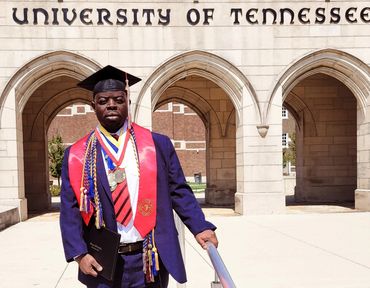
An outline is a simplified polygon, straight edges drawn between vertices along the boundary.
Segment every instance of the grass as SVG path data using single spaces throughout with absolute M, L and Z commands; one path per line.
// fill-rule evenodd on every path
M 200 183 L 188 182 L 188 184 L 192 189 L 194 193 L 199 193 L 204 192 L 204 191 L 206 187 L 206 183 Z

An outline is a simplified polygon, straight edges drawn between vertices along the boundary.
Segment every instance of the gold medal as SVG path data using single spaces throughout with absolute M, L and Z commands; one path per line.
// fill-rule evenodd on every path
M 118 168 L 118 169 L 114 171 L 114 178 L 116 183 L 122 183 L 126 178 L 126 174 L 124 169 L 122 169 Z

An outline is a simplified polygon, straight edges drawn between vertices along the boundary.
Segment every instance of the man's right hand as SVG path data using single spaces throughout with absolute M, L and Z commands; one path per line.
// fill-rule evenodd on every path
M 84 274 L 89 275 L 96 277 L 97 277 L 98 274 L 97 271 L 102 271 L 103 267 L 100 265 L 99 264 L 92 255 L 88 254 L 84 254 L 76 258 L 75 260 L 78 264 L 80 269 Z

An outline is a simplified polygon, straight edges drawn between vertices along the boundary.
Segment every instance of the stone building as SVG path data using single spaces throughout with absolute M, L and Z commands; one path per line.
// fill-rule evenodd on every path
M 71 0 L 39 1 L 4 1 L 0 14 L 0 175 L 0 204 L 18 206 L 22 220 L 27 218 L 27 210 L 40 210 L 50 207 L 46 150 L 46 132 L 52 120 L 59 111 L 75 102 L 87 103 L 92 95 L 76 87 L 77 82 L 108 64 L 114 65 L 142 78 L 141 82 L 132 87 L 133 119 L 147 128 L 152 128 L 152 112 L 164 104 L 175 101 L 186 105 L 196 112 L 204 123 L 206 138 L 207 202 L 216 205 L 235 204 L 235 211 L 241 214 L 256 213 L 282 213 L 285 207 L 282 171 L 282 126 L 281 109 L 284 104 L 297 122 L 296 196 L 301 201 L 322 202 L 355 201 L 356 208 L 370 211 L 370 106 L 369 102 L 370 80 L 370 9 L 368 1 L 272 1 L 141 1 L 114 1 L 104 2 Z

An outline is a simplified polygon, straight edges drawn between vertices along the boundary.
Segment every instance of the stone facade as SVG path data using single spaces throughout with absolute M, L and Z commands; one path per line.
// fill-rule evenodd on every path
M 144 79 L 131 90 L 134 120 L 148 128 L 152 127 L 152 112 L 163 104 L 174 101 L 187 105 L 199 115 L 205 127 L 207 188 L 205 200 L 212 204 L 223 205 L 233 203 L 238 213 L 279 213 L 284 211 L 281 145 L 282 122 L 281 109 L 284 104 L 297 121 L 298 162 L 296 195 L 299 200 L 321 202 L 354 200 L 357 208 L 370 211 L 370 118 L 369 113 L 370 69 L 369 37 L 370 7 L 366 1 L 242 1 L 181 1 L 123 2 L 56 1 L 5 1 L 0 12 L 0 157 L 0 204 L 18 206 L 23 220 L 27 218 L 27 209 L 46 209 L 51 204 L 47 190 L 46 132 L 51 121 L 59 111 L 75 102 L 88 103 L 91 96 L 75 86 L 77 82 L 107 64 L 114 65 Z

